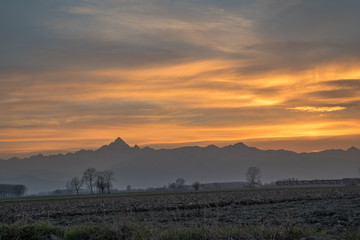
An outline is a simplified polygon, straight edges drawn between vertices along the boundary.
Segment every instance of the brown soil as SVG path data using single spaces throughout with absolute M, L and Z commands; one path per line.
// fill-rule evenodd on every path
M 216 224 L 241 225 L 258 225 L 307 226 L 318 229 L 333 229 L 337 231 L 346 231 L 352 229 L 358 229 L 360 224 L 360 188 L 339 188 L 285 189 L 274 189 L 198 192 L 181 192 L 120 194 L 103 196 L 89 196 L 49 198 L 33 198 L 14 200 L 0 200 L 0 222 L 9 224 L 18 222 L 33 223 L 44 221 L 57 225 L 95 224 L 114 223 L 121 221 L 134 222 L 143 225 L 153 225 L 159 227 L 165 227 L 175 224 L 187 226 L 194 225 L 212 225 Z

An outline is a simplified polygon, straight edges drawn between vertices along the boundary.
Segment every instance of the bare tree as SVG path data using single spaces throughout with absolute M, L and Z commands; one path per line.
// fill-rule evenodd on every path
M 103 173 L 103 175 L 105 179 L 105 186 L 107 190 L 107 193 L 110 193 L 110 190 L 112 186 L 112 181 L 116 180 L 115 179 L 113 175 L 114 175 L 113 171 L 109 170 L 105 170 Z
M 67 181 L 65 185 L 67 190 L 68 190 L 69 194 L 73 194 L 73 189 L 74 191 L 72 184 L 71 186 L 71 181 Z
M 79 190 L 80 190 L 83 184 L 83 181 L 77 177 L 73 177 L 71 180 L 66 183 L 67 190 L 68 189 L 72 191 L 75 190 L 77 195 L 79 194 Z
M 169 183 L 168 186 L 169 189 L 176 189 L 176 183 Z
M 132 190 L 132 186 L 131 185 L 127 185 L 126 189 L 128 189 L 126 190 L 130 192 Z
M 257 167 L 249 167 L 247 171 L 246 176 L 247 180 L 252 188 L 256 185 L 255 184 L 260 182 L 261 175 L 260 173 L 260 169 Z
M 14 192 L 17 197 L 21 197 L 24 196 L 25 192 L 27 191 L 27 187 L 24 185 L 15 185 L 14 188 Z
M 94 189 L 96 177 L 96 169 L 94 168 L 89 168 L 84 171 L 82 179 L 83 181 L 86 185 L 87 185 L 90 190 L 91 195 L 92 194 L 94 193 Z
M 104 194 L 106 187 L 106 182 L 104 172 L 100 172 L 100 171 L 96 173 L 95 184 L 98 190 L 99 195 L 100 194 Z
M 177 178 L 175 183 L 178 189 L 179 188 L 183 188 L 185 183 L 185 179 L 181 178 Z
M 200 185 L 201 184 L 197 181 L 193 183 L 192 186 L 195 190 L 196 191 L 198 191 Z

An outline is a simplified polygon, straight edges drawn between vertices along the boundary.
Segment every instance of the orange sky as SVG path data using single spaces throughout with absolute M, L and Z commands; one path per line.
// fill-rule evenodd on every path
M 251 146 L 299 151 L 317 151 L 328 148 L 347 148 L 353 145 L 360 148 L 360 60 L 356 46 L 357 37 L 343 32 L 344 39 L 338 38 L 345 24 L 355 24 L 354 21 L 345 21 L 332 28 L 319 24 L 333 16 L 318 16 L 315 4 L 299 2 L 278 8 L 278 0 L 252 5 L 231 6 L 226 0 L 223 4 L 197 3 L 171 4 L 167 1 L 159 1 L 163 4 L 145 4 L 137 1 L 133 3 L 106 1 L 102 3 L 92 3 L 85 1 L 79 5 L 68 3 L 63 6 L 58 1 L 55 15 L 31 16 L 36 10 L 28 12 L 31 23 L 20 20 L 13 27 L 5 43 L 7 55 L 0 58 L 0 158 L 28 155 L 41 152 L 45 154 L 78 150 L 84 148 L 95 149 L 120 137 L 131 145 L 162 147 L 172 147 L 192 144 L 205 145 L 213 143 L 222 145 L 243 141 Z M 288 20 L 293 23 L 303 23 L 296 33 L 288 33 L 286 24 L 278 21 L 287 17 L 295 10 L 301 17 Z M 24 40 L 17 45 L 11 40 L 20 39 L 21 27 L 29 29 L 28 23 L 41 30 L 30 29 Z M 264 15 L 250 15 L 240 10 L 245 7 Z M 307 24 L 307 18 L 312 18 L 316 24 Z M 313 13 L 300 10 L 314 8 Z M 267 15 L 269 9 L 275 10 L 272 15 Z

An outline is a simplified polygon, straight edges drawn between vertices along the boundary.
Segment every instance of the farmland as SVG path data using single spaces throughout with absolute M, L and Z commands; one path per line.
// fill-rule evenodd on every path
M 360 211 L 360 189 L 355 187 L 351 188 L 338 187 L 336 188 L 279 189 L 238 190 L 230 191 L 179 191 L 155 193 L 126 193 L 107 195 L 88 195 L 57 197 L 29 198 L 0 200 L 0 224 L 3 228 L 2 232 L 21 236 L 22 229 L 30 226 L 37 227 L 45 225 L 56 232 L 44 236 L 63 236 L 72 231 L 74 227 L 82 228 L 87 227 L 87 231 L 100 231 L 110 232 L 114 238 L 122 238 L 124 233 L 123 229 L 125 225 L 129 231 L 125 238 L 160 238 L 165 234 L 197 234 L 195 238 L 203 239 L 214 237 L 228 239 L 234 238 L 249 239 L 272 239 L 276 238 L 295 239 L 312 236 L 316 239 L 340 239 L 346 237 L 350 239 L 359 239 Z M 0 239 L 6 239 L 6 235 L 2 234 Z

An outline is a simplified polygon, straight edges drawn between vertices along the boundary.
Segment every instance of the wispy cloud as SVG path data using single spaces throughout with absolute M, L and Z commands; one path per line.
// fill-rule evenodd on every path
M 347 108 L 339 106 L 329 107 L 322 107 L 304 106 L 300 106 L 296 107 L 291 107 L 286 109 L 295 111 L 310 112 L 331 112 L 344 110 Z

